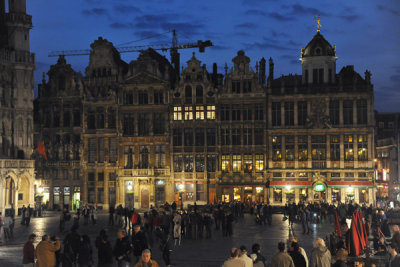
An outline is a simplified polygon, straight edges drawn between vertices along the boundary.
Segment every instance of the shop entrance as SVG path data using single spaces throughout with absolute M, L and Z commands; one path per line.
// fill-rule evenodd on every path
M 125 207 L 127 207 L 130 209 L 132 209 L 134 206 L 134 188 L 133 181 L 129 180 L 131 181 L 125 181 Z
M 318 183 L 314 185 L 313 190 L 313 197 L 314 201 L 319 202 L 327 201 L 326 200 L 326 185 L 323 183 Z
M 155 187 L 155 203 L 156 207 L 159 207 L 165 203 L 165 182 L 162 180 L 156 180 Z
M 251 187 L 244 187 L 244 201 L 247 202 L 252 202 L 253 200 L 253 188 Z
M 149 190 L 147 188 L 143 188 L 141 191 L 141 208 L 143 208 L 148 209 L 149 207 Z
M 72 208 L 75 210 L 79 209 L 80 205 L 80 187 L 74 187 L 74 190 L 72 202 Z

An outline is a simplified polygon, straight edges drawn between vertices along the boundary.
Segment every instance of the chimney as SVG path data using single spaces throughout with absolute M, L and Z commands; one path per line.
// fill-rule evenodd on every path
M 212 81 L 214 88 L 216 88 L 218 84 L 218 77 L 217 64 L 215 63 L 213 63 L 213 70 L 212 77 Z
M 259 79 L 259 83 L 263 85 L 265 84 L 266 74 L 266 61 L 264 57 L 260 60 L 260 66 Z

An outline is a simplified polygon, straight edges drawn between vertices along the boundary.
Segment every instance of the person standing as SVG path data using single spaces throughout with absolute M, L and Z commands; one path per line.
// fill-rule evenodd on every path
M 136 263 L 134 267 L 157 267 L 159 266 L 157 262 L 153 260 L 151 260 L 151 254 L 150 250 L 146 249 L 142 252 L 140 261 L 137 263 Z M 167 265 L 168 267 L 170 266 L 168 265 Z
M 108 225 L 113 226 L 114 224 L 114 217 L 115 209 L 113 204 L 111 204 L 109 210 L 109 220 Z
M 28 227 L 30 223 L 31 216 L 31 212 L 30 203 L 27 208 L 26 207 L 24 214 L 25 212 L 25 223 L 26 227 Z
M 232 248 L 230 252 L 230 258 L 223 263 L 222 267 L 246 267 L 245 262 L 241 259 L 239 259 L 239 250 L 236 248 Z
M 390 261 L 388 266 L 391 267 L 396 267 L 400 266 L 400 254 L 398 254 L 398 247 L 394 244 L 392 243 L 388 245 L 388 251 L 390 255 Z
M 65 267 L 71 267 L 75 265 L 79 249 L 80 241 L 80 237 L 78 233 L 76 232 L 76 228 L 72 228 L 70 233 L 68 233 L 63 242 L 64 246 L 62 261 L 62 266 Z
M 231 211 L 228 211 L 226 218 L 226 226 L 227 234 L 229 237 L 233 235 L 233 225 L 234 217 Z
M 135 262 L 136 264 L 139 260 L 142 254 L 142 251 L 148 248 L 148 244 L 144 233 L 141 230 L 141 226 L 136 224 L 134 227 L 134 232 L 132 236 L 133 253 L 135 257 Z
M 81 235 L 80 242 L 78 252 L 78 259 L 77 261 L 79 265 L 79 267 L 87 267 L 92 265 L 93 264 L 92 253 L 92 249 L 89 236 L 85 235 L 83 235 L 82 237 Z
M 24 225 L 26 220 L 25 219 L 25 212 L 26 208 L 24 204 L 21 209 L 21 213 L 22 217 L 21 220 L 21 225 Z
M 323 239 L 319 238 L 317 238 L 314 243 L 314 247 L 311 253 L 310 263 L 310 267 L 331 267 L 331 254 L 329 250 L 327 248 Z
M 240 259 L 245 262 L 245 267 L 253 267 L 253 261 L 247 254 L 247 249 L 243 244 L 240 248 L 240 252 L 239 255 L 240 253 L 239 259 Z
M 393 225 L 392 228 L 393 233 L 391 241 L 391 243 L 394 243 L 396 247 L 400 247 L 400 229 L 398 225 Z
M 10 228 L 13 222 L 12 221 L 11 217 L 9 216 L 5 216 L 4 220 L 3 218 L 3 223 L 4 237 L 5 241 L 9 241 L 11 238 L 11 233 Z
M 129 267 L 131 259 L 130 258 L 131 250 L 132 248 L 128 238 L 124 229 L 120 229 L 117 233 L 117 238 L 113 251 L 114 256 L 115 256 L 117 261 L 118 267 Z
M 174 243 L 176 247 L 177 241 L 180 246 L 181 242 L 181 223 L 182 219 L 179 213 L 177 212 L 175 212 L 175 215 L 173 219 L 174 227 L 173 233 L 174 239 Z
M 30 234 L 28 240 L 24 245 L 23 248 L 23 263 L 24 267 L 34 267 L 35 253 L 35 251 L 33 243 L 35 241 L 36 235 L 34 234 Z
M 256 243 L 252 245 L 252 253 L 250 256 L 253 261 L 253 263 L 254 267 L 266 267 L 266 261 L 265 257 L 261 255 L 261 248 L 259 244 Z
M 272 258 L 271 267 L 294 267 L 294 263 L 292 259 L 289 254 L 285 252 L 285 243 L 283 242 L 279 242 L 278 244 L 278 248 L 279 252 Z
M 88 205 L 86 204 L 84 208 L 83 208 L 84 224 L 85 225 L 87 225 L 89 220 L 89 217 L 90 213 Z
M 97 237 L 95 245 L 98 250 L 98 267 L 111 267 L 113 263 L 113 259 L 111 243 L 108 240 L 108 238 L 105 232 L 105 230 L 101 230 L 100 235 Z
M 35 251 L 35 255 L 37 259 L 36 267 L 52 267 L 56 266 L 56 257 L 55 252 L 59 250 L 60 250 L 61 244 L 58 237 L 55 237 L 56 242 L 51 242 L 50 240 L 50 236 L 46 235 L 42 236 L 42 240 L 37 246 Z
M 290 255 L 294 263 L 294 266 L 297 267 L 307 267 L 306 261 L 304 257 L 301 253 L 301 251 L 298 243 L 296 242 L 292 242 L 291 245 L 292 250 L 290 252 L 289 250 L 289 255 Z

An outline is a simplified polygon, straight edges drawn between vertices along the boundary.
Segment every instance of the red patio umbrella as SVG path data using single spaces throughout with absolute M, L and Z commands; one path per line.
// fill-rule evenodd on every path
M 348 246 L 348 251 L 349 255 L 355 256 L 359 256 L 360 255 L 362 250 L 360 236 L 359 232 L 357 228 L 357 217 L 355 213 L 354 213 L 352 217 L 350 231 L 350 238 L 349 238 L 347 246 Z

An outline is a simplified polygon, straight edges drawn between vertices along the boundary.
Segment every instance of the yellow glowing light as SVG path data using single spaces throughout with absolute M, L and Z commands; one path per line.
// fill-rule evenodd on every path
M 291 190 L 291 186 L 289 185 L 286 186 L 287 191 L 290 191 Z
M 351 193 L 353 192 L 354 188 L 350 185 L 347 189 L 348 192 Z

